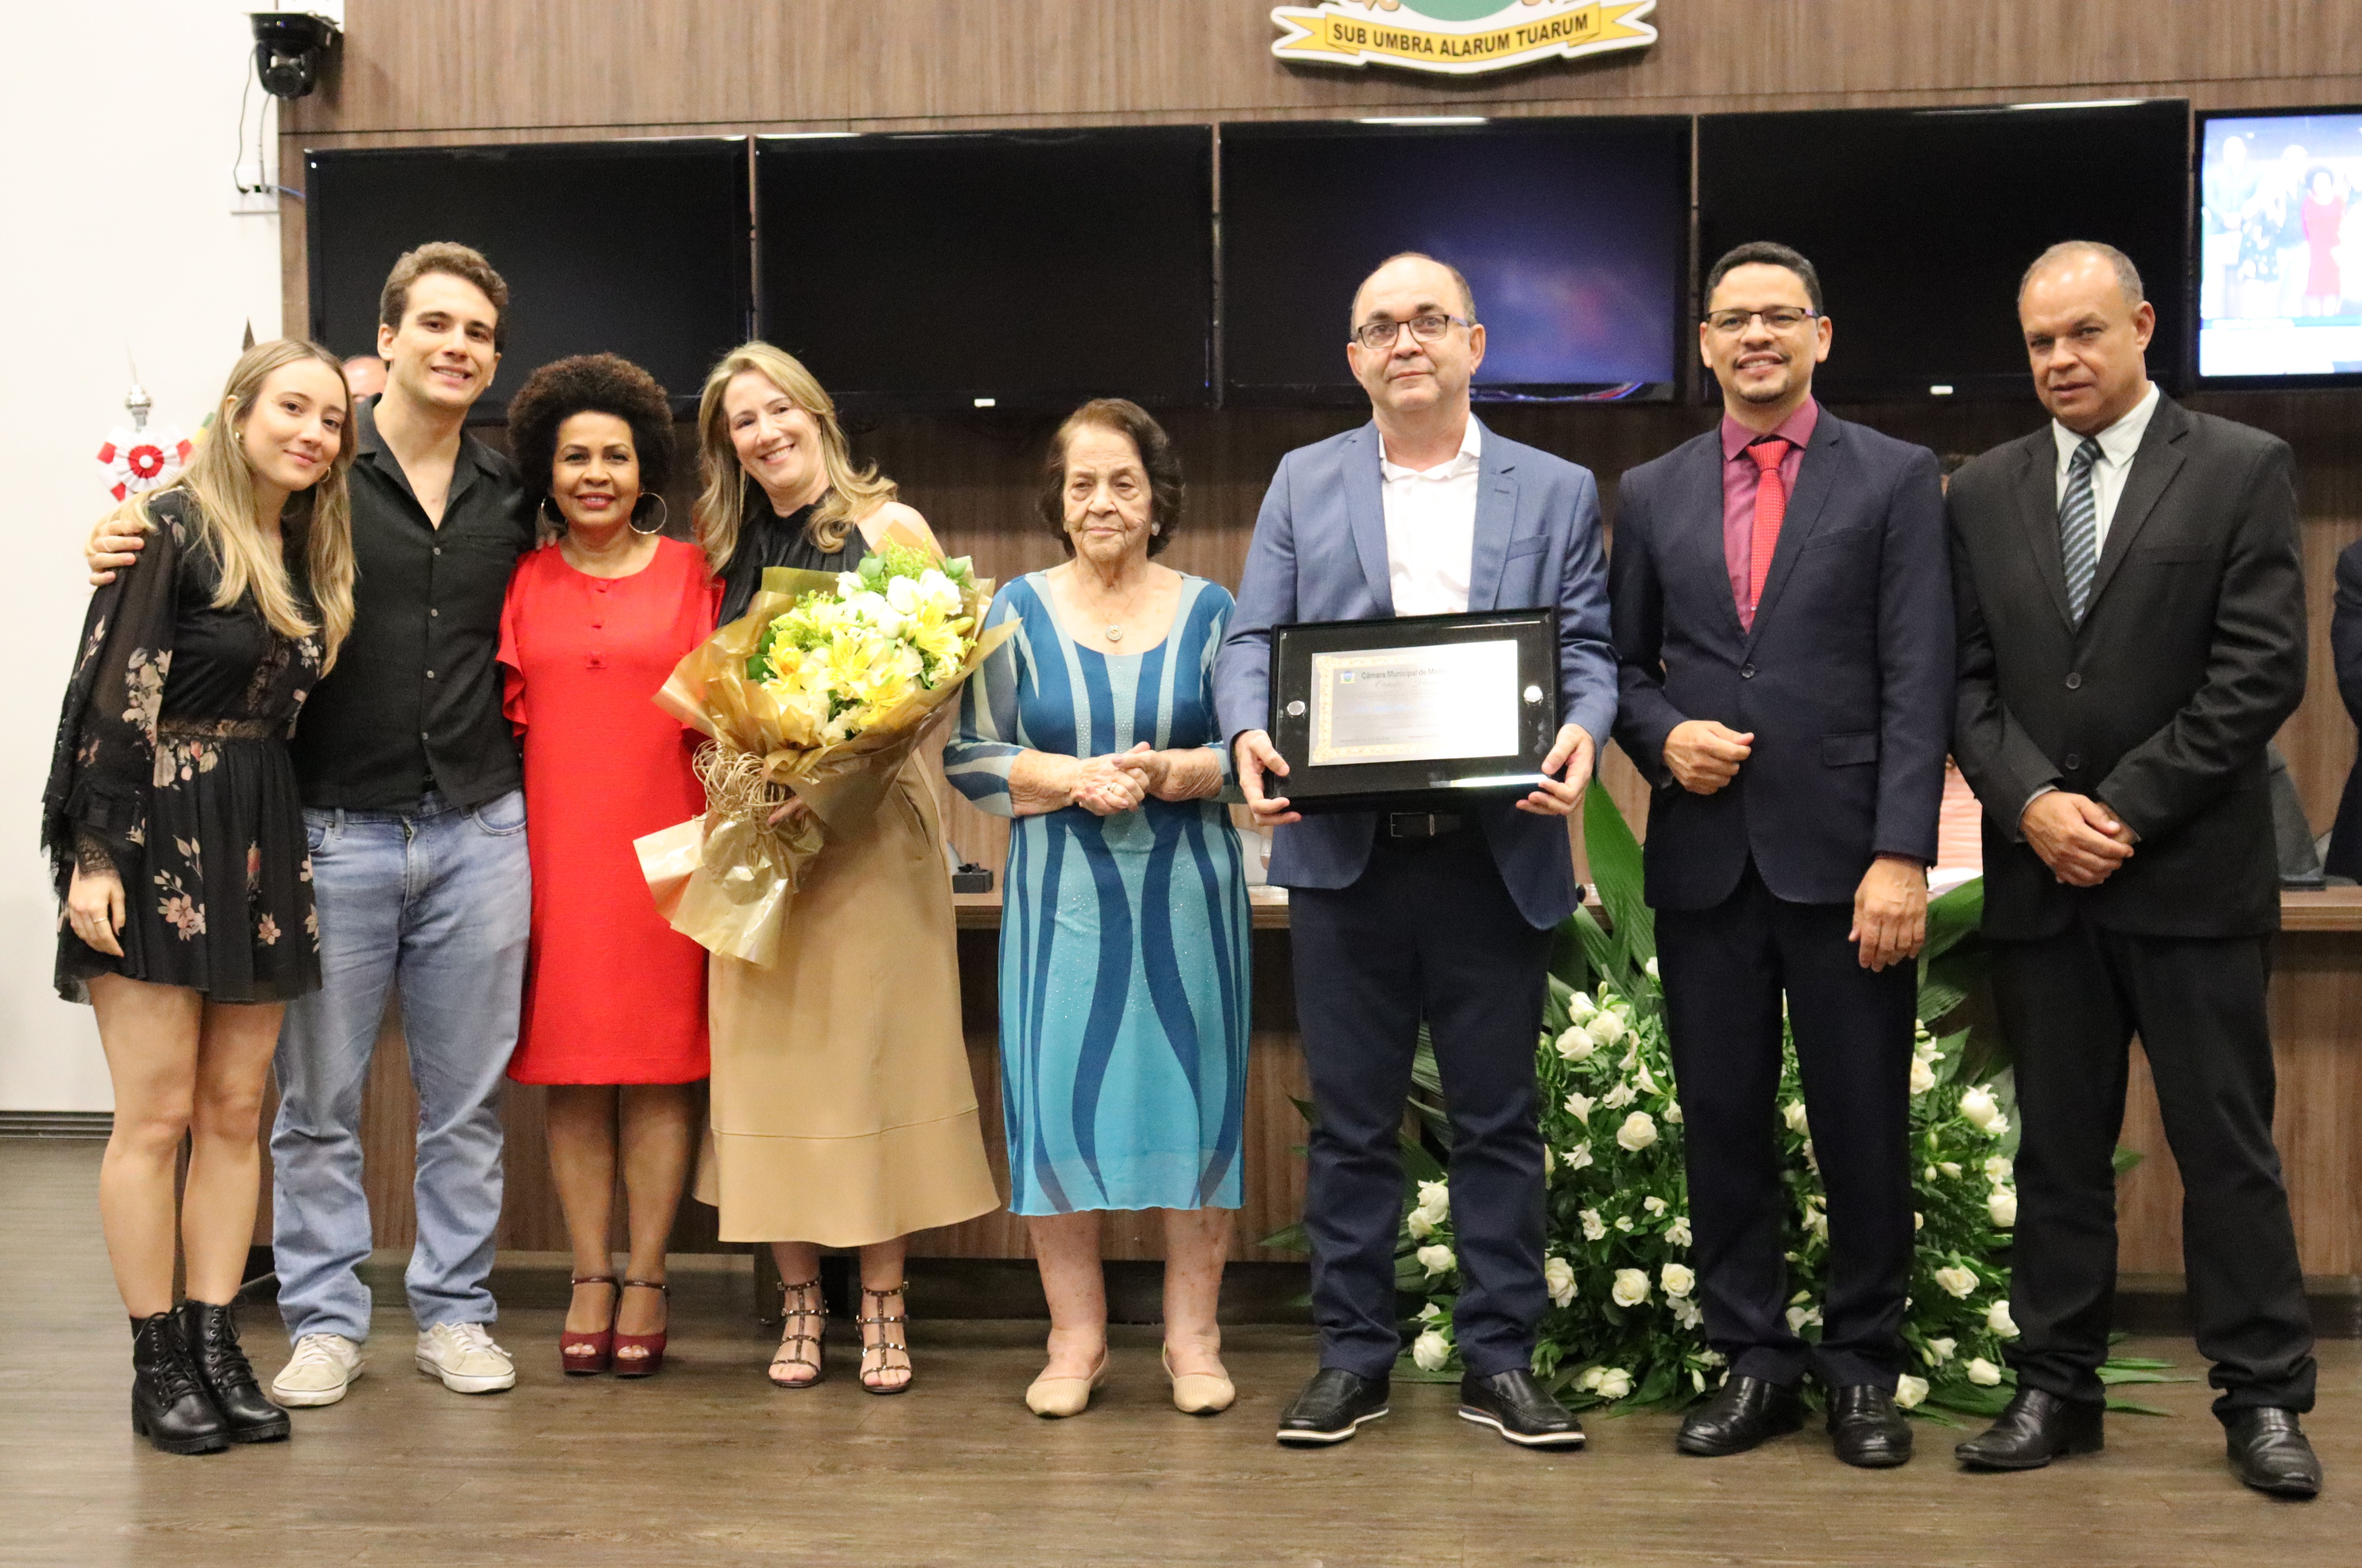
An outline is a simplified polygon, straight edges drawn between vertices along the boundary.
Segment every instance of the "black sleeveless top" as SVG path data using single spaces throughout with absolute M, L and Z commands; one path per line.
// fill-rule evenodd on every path
M 724 589 L 718 624 L 726 624 L 743 616 L 759 588 L 765 569 L 776 567 L 830 572 L 851 570 L 869 551 L 859 526 L 852 526 L 841 549 L 823 553 L 813 545 L 808 532 L 810 518 L 819 502 L 809 503 L 783 519 L 777 513 L 758 486 L 749 485 L 743 501 L 742 524 L 735 549 L 720 574 Z

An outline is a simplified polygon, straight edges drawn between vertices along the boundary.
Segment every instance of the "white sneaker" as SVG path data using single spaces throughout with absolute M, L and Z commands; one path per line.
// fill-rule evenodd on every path
M 513 1359 L 493 1340 L 485 1325 L 475 1323 L 444 1323 L 423 1331 L 417 1335 L 415 1363 L 419 1372 L 438 1377 L 447 1388 L 456 1393 L 479 1394 L 508 1390 L 516 1384 Z
M 270 1384 L 271 1397 L 281 1406 L 306 1408 L 329 1406 L 341 1400 L 366 1366 L 359 1342 L 333 1332 L 303 1335 L 295 1343 L 291 1358 Z

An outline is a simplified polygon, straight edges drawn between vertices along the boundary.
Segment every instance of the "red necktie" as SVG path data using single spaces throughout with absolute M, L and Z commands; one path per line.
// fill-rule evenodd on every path
M 1759 607 L 1776 548 L 1788 499 L 1780 468 L 1792 444 L 1774 436 L 1754 443 L 1744 449 L 1759 467 L 1759 482 L 1754 500 L 1748 580 L 1749 591 L 1742 621 L 1749 630 Z

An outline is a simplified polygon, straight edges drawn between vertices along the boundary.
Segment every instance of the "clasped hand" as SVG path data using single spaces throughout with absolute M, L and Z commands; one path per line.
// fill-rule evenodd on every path
M 1142 742 L 1127 752 L 1072 759 L 1073 771 L 1067 785 L 1072 802 L 1097 815 L 1109 816 L 1135 809 L 1147 798 L 1174 801 L 1198 798 L 1208 791 L 1198 787 L 1198 781 L 1186 776 L 1192 770 L 1176 762 L 1173 754 L 1155 750 L 1147 742 Z
M 2022 836 L 2062 884 L 2081 888 L 2097 887 L 2134 855 L 2134 834 L 2106 805 L 2092 797 L 2052 789 L 2030 801 L 2020 816 Z

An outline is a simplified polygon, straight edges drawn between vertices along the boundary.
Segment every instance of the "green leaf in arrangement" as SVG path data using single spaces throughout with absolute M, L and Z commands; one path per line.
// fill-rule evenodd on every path
M 1445 1165 L 1416 1138 L 1405 1134 L 1399 1141 L 1400 1154 L 1407 1183 L 1442 1181 L 1446 1176 Z
M 1974 878 L 1929 901 L 1927 912 L 1927 934 L 1922 955 L 1923 967 L 1980 932 L 1984 900 L 1983 884 L 1981 878 Z
M 1642 848 L 1607 790 L 1593 787 L 1584 796 L 1584 845 L 1591 873 L 1610 922 L 1618 962 L 1608 976 L 1624 988 L 1627 971 L 1639 969 L 1656 955 L 1653 917 L 1645 901 Z
M 1257 1245 L 1268 1249 L 1306 1254 L 1310 1249 L 1305 1226 L 1299 1221 L 1286 1227 L 1263 1239 Z
M 1579 908 L 1570 921 L 1578 944 L 1585 955 L 1587 968 L 1593 978 L 1604 984 L 1607 977 L 1623 971 L 1616 941 L 1587 908 Z
M 2146 1156 L 2143 1152 L 2118 1144 L 2112 1156 L 2112 1164 L 2114 1175 L 2121 1176 L 2129 1172 L 2142 1163 Z

